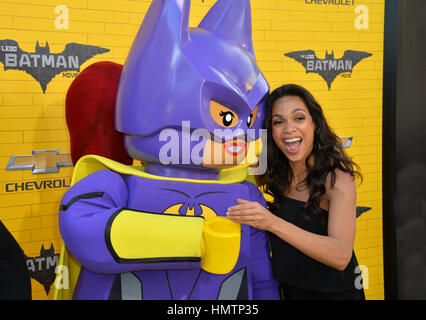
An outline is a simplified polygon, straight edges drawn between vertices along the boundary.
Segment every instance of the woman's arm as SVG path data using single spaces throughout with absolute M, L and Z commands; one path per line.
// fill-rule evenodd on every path
M 356 187 L 353 177 L 336 169 L 336 182 L 333 188 L 328 187 L 326 193 L 329 203 L 328 236 L 324 236 L 306 231 L 276 216 L 260 205 L 256 203 L 238 199 L 239 205 L 230 207 L 227 214 L 230 219 L 236 222 L 250 225 L 257 228 L 269 231 L 310 257 L 320 262 L 338 270 L 344 270 L 351 259 L 355 237 L 356 221 Z M 329 179 L 327 179 L 327 184 L 329 187 Z

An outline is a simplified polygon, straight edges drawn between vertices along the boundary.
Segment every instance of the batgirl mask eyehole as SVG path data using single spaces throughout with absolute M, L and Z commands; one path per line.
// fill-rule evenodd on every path
M 235 112 L 219 103 L 211 99 L 210 104 L 210 112 L 211 116 L 216 123 L 222 127 L 230 128 L 235 126 L 238 122 L 238 116 Z
M 247 127 L 249 128 L 253 125 L 256 120 L 258 108 L 257 105 L 253 110 L 251 114 L 249 116 L 247 120 Z

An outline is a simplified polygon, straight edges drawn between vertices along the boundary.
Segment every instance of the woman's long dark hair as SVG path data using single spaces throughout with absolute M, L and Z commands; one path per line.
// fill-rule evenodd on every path
M 326 176 L 331 173 L 331 189 L 334 185 L 336 180 L 335 168 L 352 175 L 353 177 L 358 176 L 362 179 L 358 165 L 349 158 L 344 149 L 340 139 L 328 125 L 321 107 L 310 92 L 301 86 L 294 84 L 287 84 L 274 90 L 269 97 L 267 101 L 267 112 L 264 123 L 264 127 L 267 131 L 267 168 L 264 174 L 256 177 L 258 185 L 262 188 L 265 193 L 270 195 L 274 198 L 274 202 L 268 202 L 269 207 L 272 212 L 277 210 L 292 182 L 293 174 L 288 160 L 281 150 L 277 146 L 272 137 L 272 107 L 277 99 L 287 96 L 296 96 L 302 99 L 309 111 L 315 125 L 313 148 L 306 160 L 307 174 L 305 179 L 299 183 L 297 187 L 307 187 L 309 192 L 309 199 L 305 208 L 311 208 L 315 214 L 319 215 L 321 211 L 320 202 L 326 191 Z

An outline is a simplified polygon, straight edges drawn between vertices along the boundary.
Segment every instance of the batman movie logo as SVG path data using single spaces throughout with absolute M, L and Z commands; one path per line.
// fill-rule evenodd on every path
M 52 243 L 49 249 L 45 249 L 43 244 L 40 251 L 40 255 L 36 257 L 30 257 L 26 256 L 26 262 L 29 274 L 30 277 L 34 279 L 41 284 L 44 288 L 46 295 L 48 295 L 52 284 L 54 283 L 56 275 L 55 271 L 59 261 L 59 254 L 55 253 L 53 244 Z
M 26 52 L 21 49 L 16 41 L 7 39 L 5 40 L 0 40 L 0 60 L 4 65 L 4 70 L 19 70 L 27 73 L 39 83 L 44 94 L 48 85 L 55 76 L 63 72 L 70 72 L 74 71 L 79 72 L 82 64 L 96 55 L 105 53 L 111 50 L 95 46 L 73 43 L 67 44 L 62 52 L 58 53 L 51 53 L 48 42 L 43 48 L 37 41 L 34 52 Z
M 330 55 L 327 51 L 324 59 L 318 58 L 314 50 L 306 50 L 302 51 L 297 51 L 286 53 L 284 55 L 302 64 L 306 71 L 306 73 L 318 73 L 326 82 L 329 90 L 331 90 L 331 86 L 334 80 L 341 74 L 352 74 L 353 68 L 362 60 L 373 55 L 367 52 L 348 50 L 346 50 L 341 58 L 336 59 L 334 55 L 334 50 Z

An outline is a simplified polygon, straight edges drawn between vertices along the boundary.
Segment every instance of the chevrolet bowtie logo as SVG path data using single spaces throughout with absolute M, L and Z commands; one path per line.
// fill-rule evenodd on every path
M 55 173 L 59 172 L 59 167 L 72 167 L 71 155 L 68 153 L 61 154 L 58 150 L 34 150 L 31 155 L 13 156 L 11 157 L 7 166 L 5 170 L 32 170 L 32 174 L 51 173 Z

